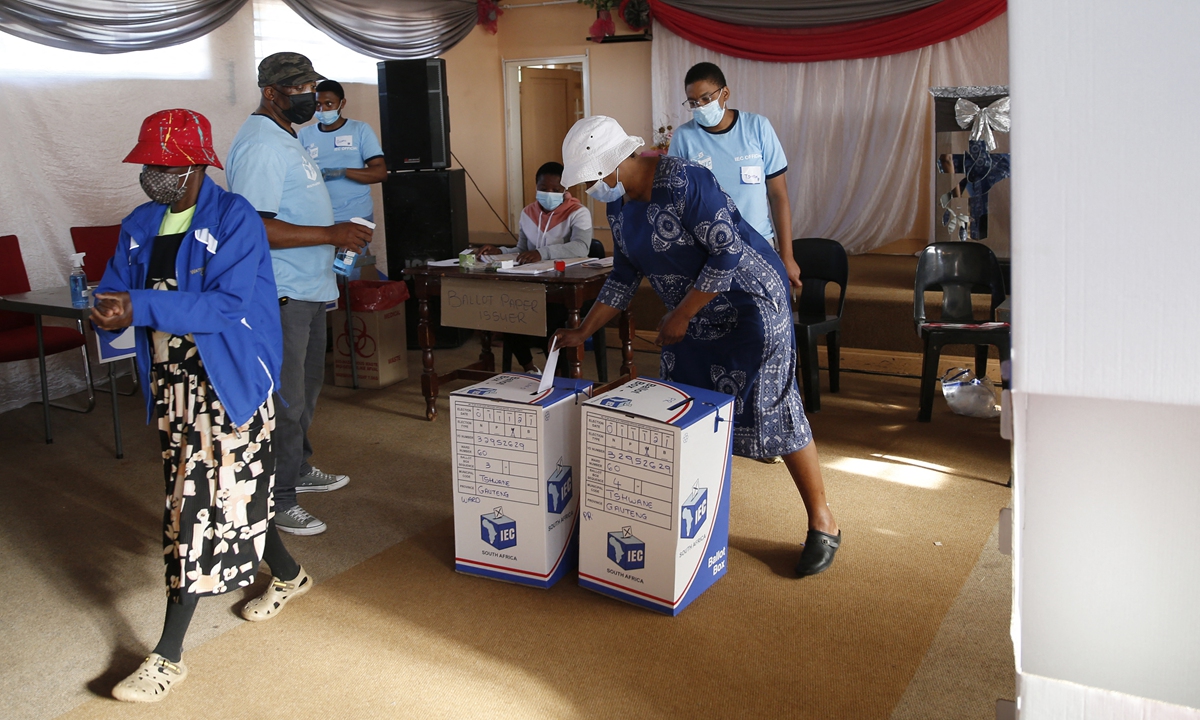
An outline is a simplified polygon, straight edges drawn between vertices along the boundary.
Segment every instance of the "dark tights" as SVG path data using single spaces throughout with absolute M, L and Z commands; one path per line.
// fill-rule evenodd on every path
M 197 595 L 185 592 L 180 594 L 180 602 L 168 602 L 162 635 L 153 652 L 172 662 L 180 662 L 182 651 L 182 644 L 196 608 L 198 599 Z M 268 526 L 264 550 L 263 559 L 268 565 L 274 577 L 286 582 L 295 579 L 300 571 L 300 567 L 284 546 L 272 519 Z

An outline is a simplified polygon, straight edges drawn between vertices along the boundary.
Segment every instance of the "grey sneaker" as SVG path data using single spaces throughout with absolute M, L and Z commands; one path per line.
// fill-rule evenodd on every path
M 326 473 L 313 466 L 309 473 L 299 477 L 295 491 L 296 493 L 313 492 L 327 492 L 342 488 L 349 483 L 349 477 L 345 475 Z
M 302 536 L 321 534 L 327 529 L 326 523 L 314 517 L 301 507 L 297 505 L 284 511 L 275 513 L 274 518 L 276 526 L 279 531 Z

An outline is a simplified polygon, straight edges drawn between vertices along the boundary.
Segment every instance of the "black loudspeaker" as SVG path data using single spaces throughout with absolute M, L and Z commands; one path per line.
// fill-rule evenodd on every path
M 468 246 L 468 234 L 465 177 L 463 169 L 451 170 L 389 173 L 382 187 L 385 218 L 387 255 L 392 267 L 422 265 L 431 260 L 443 260 L 455 257 Z
M 437 58 L 413 60 L 391 60 L 377 63 L 382 137 L 382 143 L 387 169 L 393 171 L 448 168 L 451 163 L 449 136 L 450 129 L 445 77 L 445 61 Z
M 399 268 L 423 265 L 429 261 L 454 258 L 468 246 L 465 175 L 463 169 L 391 173 L 382 185 L 385 218 L 387 255 L 393 276 L 400 276 Z M 473 331 L 440 326 L 440 301 L 434 298 L 430 303 L 430 318 L 435 330 L 435 348 L 459 347 L 471 337 Z M 417 348 L 417 301 L 407 303 L 408 346 L 411 350 Z

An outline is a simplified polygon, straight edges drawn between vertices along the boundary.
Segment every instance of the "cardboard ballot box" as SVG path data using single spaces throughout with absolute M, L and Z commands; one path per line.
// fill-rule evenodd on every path
M 592 382 L 555 377 L 549 390 L 538 392 L 540 378 L 506 372 L 473 386 L 450 393 L 454 456 L 456 571 L 540 587 L 550 587 L 577 563 L 574 543 L 579 501 L 574 485 L 580 471 L 579 454 L 580 415 L 583 401 L 590 396 Z
M 583 403 L 581 449 L 583 466 L 579 569 L 581 586 L 670 615 L 676 615 L 726 572 L 731 465 L 733 396 L 665 381 L 637 379 Z

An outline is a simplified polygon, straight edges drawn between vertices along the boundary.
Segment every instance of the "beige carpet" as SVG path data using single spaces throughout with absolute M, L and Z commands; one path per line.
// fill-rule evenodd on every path
M 42 445 L 36 405 L 0 416 L 0 458 L 8 470 L 0 484 L 6 500 L 0 512 L 0 622 L 0 705 L 9 717 L 149 717 L 168 712 L 177 717 L 518 717 L 541 718 L 639 717 L 889 718 L 902 705 L 934 648 L 995 524 L 998 509 L 1008 504 L 1008 445 L 997 437 L 997 422 L 954 417 L 939 400 L 932 425 L 915 424 L 916 382 L 846 374 L 841 395 L 825 394 L 822 412 L 812 417 L 833 507 L 847 538 L 833 571 L 801 582 L 789 576 L 803 538 L 800 501 L 783 467 L 735 460 L 729 574 L 676 618 L 667 618 L 582 590 L 570 577 L 548 592 L 455 574 L 452 569 L 449 439 L 444 421 L 425 423 L 417 382 L 378 391 L 326 390 L 314 432 L 318 464 L 355 477 L 348 489 L 323 496 L 303 496 L 305 506 L 331 523 L 326 536 L 287 539 L 295 555 L 319 579 L 314 591 L 263 626 L 241 623 L 232 613 L 237 594 L 202 603 L 185 649 L 192 676 L 160 707 L 126 706 L 102 697 L 154 643 L 161 620 L 161 561 L 156 558 L 160 481 L 153 434 L 138 427 L 133 402 L 127 402 L 128 461 L 111 460 L 105 416 L 56 416 L 59 443 Z M 955 718 L 990 718 L 995 697 L 1011 697 L 1011 674 L 962 697 Z M 959 661 L 934 672 L 983 675 Z M 929 705 L 940 690 L 927 688 L 916 703 Z M 439 354 L 447 368 L 454 353 Z

